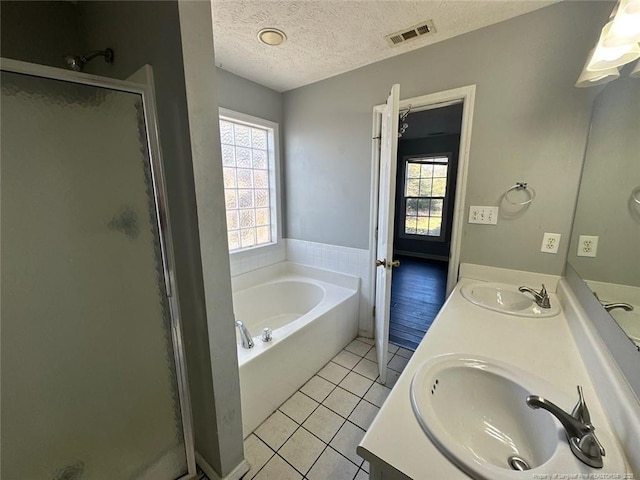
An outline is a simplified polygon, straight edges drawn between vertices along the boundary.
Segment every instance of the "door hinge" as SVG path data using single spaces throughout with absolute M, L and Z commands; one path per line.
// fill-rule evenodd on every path
M 372 311 L 372 315 L 375 319 L 376 313 L 376 308 L 374 304 Z

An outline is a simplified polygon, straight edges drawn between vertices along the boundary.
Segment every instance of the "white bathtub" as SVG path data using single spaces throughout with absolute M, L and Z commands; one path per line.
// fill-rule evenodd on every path
M 232 278 L 235 318 L 244 322 L 253 338 L 255 346 L 251 349 L 243 349 L 237 334 L 243 426 L 243 431 L 245 438 L 275 410 L 357 335 L 359 307 L 359 278 L 288 262 L 283 262 Z M 273 341 L 266 343 L 261 340 L 262 330 L 267 327 L 273 329 Z

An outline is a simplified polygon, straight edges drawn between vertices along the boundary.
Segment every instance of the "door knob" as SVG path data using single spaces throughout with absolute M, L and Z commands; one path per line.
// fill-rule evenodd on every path
M 398 260 L 396 260 L 388 263 L 389 267 L 399 267 L 400 265 L 400 261 Z
M 386 267 L 387 265 L 386 259 L 382 260 L 376 260 L 376 267 L 380 267 L 381 266 Z
M 378 267 L 382 266 L 386 268 L 399 267 L 400 265 L 400 261 L 398 260 L 387 262 L 386 258 L 383 260 L 376 260 L 376 267 Z

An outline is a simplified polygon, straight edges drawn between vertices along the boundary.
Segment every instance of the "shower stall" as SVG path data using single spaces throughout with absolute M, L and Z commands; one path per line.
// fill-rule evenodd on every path
M 171 243 L 151 86 L 1 59 L 1 369 L 2 461 L 0 475 L 3 480 L 177 479 L 195 477 L 194 446 Z

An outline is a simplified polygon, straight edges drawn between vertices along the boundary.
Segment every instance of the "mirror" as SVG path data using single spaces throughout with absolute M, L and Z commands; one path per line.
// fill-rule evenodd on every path
M 608 84 L 599 94 L 594 104 L 579 193 L 569 247 L 568 262 L 596 295 L 609 313 L 636 345 L 640 347 L 640 79 L 627 77 L 623 71 L 621 78 Z

